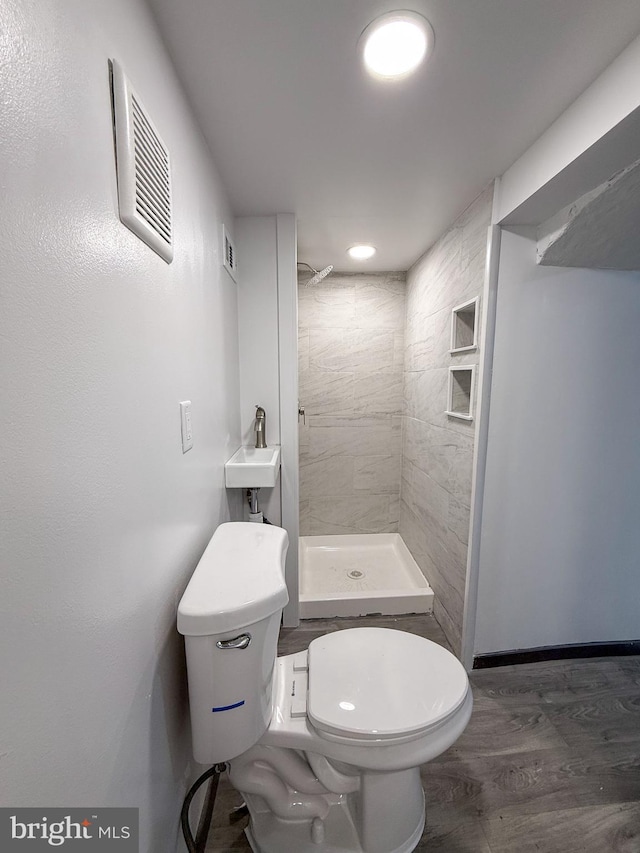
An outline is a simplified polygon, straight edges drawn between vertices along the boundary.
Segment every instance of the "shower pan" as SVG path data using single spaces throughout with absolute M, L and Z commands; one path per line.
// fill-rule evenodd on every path
M 376 614 L 391 615 L 414 613 L 431 613 L 433 606 L 433 592 L 399 534 L 369 534 L 301 536 L 299 542 L 300 590 L 300 615 L 301 619 L 363 616 Z

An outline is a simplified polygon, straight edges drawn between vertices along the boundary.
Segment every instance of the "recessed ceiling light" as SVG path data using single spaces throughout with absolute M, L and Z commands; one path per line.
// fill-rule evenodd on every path
M 385 79 L 397 79 L 405 77 L 414 71 L 425 58 L 432 48 L 434 39 L 433 31 L 428 21 L 418 13 L 407 11 L 395 11 L 383 15 L 372 22 L 362 33 L 361 40 L 365 67 L 374 76 Z
M 358 260 L 366 260 L 372 257 L 376 251 L 375 247 L 368 245 L 356 245 L 351 247 L 347 251 L 351 258 Z

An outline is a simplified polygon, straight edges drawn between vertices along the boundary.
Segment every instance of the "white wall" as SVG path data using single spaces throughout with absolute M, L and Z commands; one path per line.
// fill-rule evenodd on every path
M 238 218 L 235 225 L 238 266 L 238 293 L 240 360 L 240 413 L 243 445 L 255 445 L 255 412 L 258 404 L 266 411 L 266 439 L 268 445 L 281 444 L 279 401 L 280 391 L 278 365 L 278 301 L 277 220 L 276 215 Z M 259 495 L 260 508 L 273 524 L 281 524 L 280 481 L 274 489 L 261 489 Z M 244 515 L 248 521 L 248 507 L 245 505 Z
M 542 646 L 640 639 L 640 578 L 638 574 L 640 483 L 638 365 L 640 361 L 640 274 L 535 266 L 535 235 L 502 232 L 491 406 L 480 560 L 475 654 Z
M 277 216 L 238 217 L 235 224 L 239 285 L 238 289 L 239 309 L 242 443 L 248 445 L 255 444 L 254 420 L 256 404 L 265 407 L 267 418 L 267 443 L 280 444 L 278 352 L 278 303 Z
M 296 223 L 294 214 L 279 214 L 268 216 L 240 217 L 235 223 L 238 270 L 238 293 L 242 444 L 255 444 L 255 406 L 260 405 L 266 410 L 266 437 L 268 445 L 282 445 L 280 478 L 273 489 L 259 489 L 259 507 L 271 523 L 285 526 L 289 535 L 286 574 L 290 600 L 284 614 L 284 623 L 288 628 L 298 623 L 298 456 L 297 433 L 297 367 L 295 360 L 297 340 L 296 249 Z M 248 520 L 248 508 L 245 501 L 244 515 Z
M 0 344 L 2 511 L 0 623 L 0 667 L 2 671 L 0 791 L 3 806 L 139 805 L 144 853 L 175 850 L 180 805 L 191 770 L 182 638 L 175 631 L 175 605 L 215 526 L 238 513 L 223 485 L 223 462 L 240 443 L 236 287 L 221 269 L 220 230 L 231 215 L 207 149 L 191 117 L 146 7 L 140 0 L 113 0 L 88 4 L 83 0 L 4 0 L 0 8 L 0 40 L 3 59 L 3 142 L 0 149 L 2 257 Z M 175 258 L 169 267 L 118 221 L 107 58 L 119 59 L 170 150 L 173 165 Z M 178 401 L 193 401 L 194 448 L 182 455 Z
M 289 602 L 283 613 L 283 627 L 296 627 L 299 623 L 299 580 L 298 565 L 299 519 L 299 458 L 298 425 L 299 399 L 297 355 L 298 343 L 297 256 L 297 228 L 295 215 L 290 213 L 277 214 L 278 306 L 279 370 L 280 390 L 280 427 L 282 447 L 281 460 L 282 526 L 288 531 L 289 545 L 286 559 L 285 574 L 289 595 Z

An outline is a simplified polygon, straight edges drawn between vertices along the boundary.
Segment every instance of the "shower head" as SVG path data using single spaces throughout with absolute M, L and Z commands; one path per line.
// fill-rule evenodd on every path
M 325 278 L 333 269 L 333 265 L 329 265 L 320 271 L 315 269 L 305 262 L 298 262 L 298 264 L 303 265 L 309 268 L 314 274 L 308 281 L 304 283 L 306 287 L 316 285 Z
M 333 269 L 333 265 L 329 265 L 320 271 L 316 271 L 314 276 L 306 283 L 306 286 L 312 286 L 318 283 L 323 280 L 326 276 L 330 274 Z

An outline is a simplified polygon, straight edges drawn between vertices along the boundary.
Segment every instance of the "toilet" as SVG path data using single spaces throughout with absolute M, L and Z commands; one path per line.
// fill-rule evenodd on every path
M 188 585 L 178 608 L 178 629 L 185 637 L 194 758 L 202 764 L 228 763 L 230 783 L 243 795 L 251 817 L 246 834 L 253 853 L 408 853 L 418 845 L 425 824 L 425 808 L 419 767 L 448 749 L 462 733 L 471 715 L 472 699 L 466 672 L 458 660 L 444 648 L 419 636 L 398 630 L 366 627 L 335 631 L 313 640 L 304 652 L 276 657 L 282 611 L 288 600 L 283 571 L 288 543 L 287 531 L 271 525 L 232 521 L 218 526 Z

